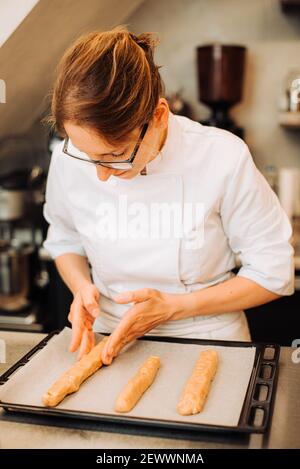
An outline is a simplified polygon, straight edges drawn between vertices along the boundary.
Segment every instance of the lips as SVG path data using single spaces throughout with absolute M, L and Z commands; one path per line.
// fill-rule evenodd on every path
M 114 176 L 117 177 L 121 177 L 127 173 L 128 173 L 128 169 L 127 171 L 123 171 L 119 173 L 115 173 Z
M 115 173 L 114 176 L 118 177 L 124 174 L 125 173 L 127 172 L 125 171 L 120 171 L 122 172 Z

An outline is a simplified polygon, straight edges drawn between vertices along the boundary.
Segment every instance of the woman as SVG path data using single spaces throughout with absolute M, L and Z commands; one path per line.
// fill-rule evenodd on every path
M 71 351 L 79 350 L 80 357 L 94 345 L 94 330 L 112 333 L 102 357 L 104 363 L 108 365 L 126 344 L 145 334 L 199 338 L 249 341 L 250 335 L 243 310 L 293 293 L 293 250 L 289 243 L 291 227 L 275 195 L 255 166 L 245 143 L 227 131 L 202 125 L 187 118 L 173 115 L 163 95 L 163 85 L 158 69 L 153 60 L 154 42 L 150 34 L 134 35 L 121 27 L 107 32 L 95 32 L 81 38 L 66 52 L 60 63 L 53 94 L 51 122 L 65 139 L 54 151 L 51 162 L 46 195 L 45 216 L 50 225 L 45 247 L 55 259 L 58 271 L 74 296 L 69 316 L 72 327 Z M 232 274 L 238 254 L 241 265 L 237 275 Z

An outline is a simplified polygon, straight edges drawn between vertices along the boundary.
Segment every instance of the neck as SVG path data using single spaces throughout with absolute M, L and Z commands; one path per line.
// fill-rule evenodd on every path
M 168 132 L 168 125 L 162 132 L 161 136 L 160 137 L 157 153 L 149 160 L 149 162 L 156 158 L 162 149 L 164 145 L 167 138 Z
M 162 132 L 159 142 L 158 150 L 157 154 L 152 157 L 148 162 L 147 164 L 155 159 L 162 149 L 164 145 L 167 138 L 168 132 L 168 125 Z M 146 175 L 147 173 L 146 165 L 140 173 L 142 175 Z
M 159 152 L 161 151 L 165 143 L 167 137 L 168 131 L 168 125 L 163 131 L 160 140 L 158 151 Z

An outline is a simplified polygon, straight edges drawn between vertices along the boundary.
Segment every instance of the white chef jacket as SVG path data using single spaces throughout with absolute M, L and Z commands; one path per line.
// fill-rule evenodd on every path
M 294 290 L 293 250 L 289 242 L 292 233 L 290 224 L 275 194 L 255 165 L 246 144 L 236 136 L 222 129 L 204 126 L 187 118 L 169 113 L 167 138 L 160 154 L 147 165 L 147 175 L 139 175 L 129 181 L 112 176 L 106 181 L 99 181 L 94 166 L 63 155 L 61 143 L 55 149 L 52 156 L 48 177 L 44 215 L 50 225 L 44 246 L 53 258 L 66 253 L 76 253 L 87 257 L 91 266 L 92 277 L 101 294 L 101 314 L 95 324 L 95 329 L 105 332 L 112 332 L 130 305 L 118 305 L 112 299 L 119 292 L 147 287 L 170 293 L 186 293 L 205 288 L 233 277 L 232 269 L 236 266 L 236 255 L 242 263 L 237 275 L 254 281 L 263 287 L 280 295 L 291 295 Z M 198 212 L 183 234 L 164 237 L 145 236 L 145 226 L 149 227 L 149 220 L 142 216 L 140 235 L 129 236 L 122 223 L 127 223 L 123 203 L 125 198 L 132 216 L 139 206 L 152 208 L 154 204 L 180 205 L 182 216 L 180 223 L 184 224 L 186 207 L 192 205 Z M 153 329 L 150 335 L 162 335 L 225 338 L 232 325 L 245 320 L 239 310 L 230 313 L 202 316 L 164 323 Z M 103 235 L 103 224 L 99 223 L 99 217 L 104 214 L 103 207 L 114 215 L 106 219 L 106 230 L 111 225 L 116 229 L 116 223 L 125 236 L 115 236 Z M 191 249 L 188 242 L 198 232 L 200 241 Z

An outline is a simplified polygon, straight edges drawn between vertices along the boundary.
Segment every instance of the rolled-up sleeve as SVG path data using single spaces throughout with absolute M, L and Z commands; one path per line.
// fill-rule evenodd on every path
M 247 146 L 243 143 L 235 168 L 229 178 L 221 206 L 221 216 L 224 230 L 227 236 L 232 251 L 239 256 L 242 265 L 237 275 L 254 281 L 266 289 L 279 295 L 291 295 L 294 291 L 294 252 L 290 242 L 292 231 L 290 223 L 275 194 L 261 173 L 257 169 Z
M 81 243 L 80 237 L 72 220 L 72 215 L 68 206 L 67 197 L 64 189 L 62 167 L 58 158 L 62 158 L 61 152 L 62 148 L 62 144 L 58 144 L 54 150 L 51 159 L 47 181 L 46 194 L 46 200 L 44 206 L 44 216 L 49 225 L 47 237 L 44 243 L 44 247 L 53 259 L 65 253 L 75 253 L 86 257 L 84 249 Z

